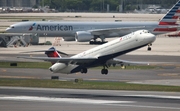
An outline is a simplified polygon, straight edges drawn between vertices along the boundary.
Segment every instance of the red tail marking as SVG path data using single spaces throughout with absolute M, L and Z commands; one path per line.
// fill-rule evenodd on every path
M 180 10 L 177 10 L 176 13 L 180 13 Z
M 48 52 L 46 53 L 48 57 L 60 58 L 58 57 L 60 57 L 58 53 L 55 51 L 51 51 L 53 52 Z M 56 63 L 55 62 L 51 62 L 52 65 Z
M 180 17 L 176 16 L 173 16 L 172 19 L 178 19 Z
M 51 52 L 46 55 L 49 57 L 59 57 L 59 56 L 56 51 L 52 52 Z

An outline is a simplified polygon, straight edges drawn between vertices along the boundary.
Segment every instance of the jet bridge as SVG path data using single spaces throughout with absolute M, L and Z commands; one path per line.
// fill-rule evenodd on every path
M 7 44 L 7 47 L 16 46 L 23 46 L 25 47 L 29 44 L 27 43 L 26 43 L 24 39 L 23 40 L 22 36 L 13 36 Z
M 3 47 L 7 47 L 6 42 L 3 37 L 0 37 L 0 46 Z
M 25 47 L 29 45 L 29 44 L 36 45 L 39 43 L 39 36 L 37 34 L 25 33 L 26 34 L 20 33 L 1 33 L 0 36 L 0 47 L 6 47 L 19 46 L 23 46 Z

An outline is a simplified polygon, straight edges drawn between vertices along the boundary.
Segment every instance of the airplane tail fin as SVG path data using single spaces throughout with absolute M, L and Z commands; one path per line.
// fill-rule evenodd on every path
M 53 47 L 49 48 L 49 50 L 45 51 L 45 54 L 49 57 L 61 58 L 61 57 L 57 50 Z
M 45 52 L 45 53 L 47 56 L 53 58 L 51 57 L 58 58 L 62 58 L 60 54 L 68 56 L 69 55 L 65 53 L 57 50 L 53 47 L 52 47 L 47 50 L 31 51 L 25 52 L 22 53 L 26 53 L 39 52 Z M 52 64 L 54 64 L 53 62 Z
M 166 15 L 160 20 L 159 25 L 177 25 L 177 20 L 179 19 L 180 15 L 180 0 L 166 13 Z
M 164 17 L 163 16 L 159 22 L 159 27 L 154 29 L 154 31 L 158 33 L 165 32 L 171 32 L 178 31 L 178 27 L 175 27 L 179 25 L 178 23 L 177 25 L 177 22 L 180 16 L 180 0 L 166 13 L 166 15 Z M 175 26 L 173 27 L 167 27 L 169 26 Z
M 49 48 L 49 49 L 45 51 L 45 53 L 48 57 L 61 58 L 62 58 L 60 54 L 67 55 L 67 56 L 69 55 L 65 53 L 57 50 L 53 47 Z M 55 64 L 53 62 L 50 63 Z

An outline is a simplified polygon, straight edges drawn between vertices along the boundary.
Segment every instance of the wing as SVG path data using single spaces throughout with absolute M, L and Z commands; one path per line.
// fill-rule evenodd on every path
M 171 65 L 176 65 L 180 63 L 176 62 L 144 62 L 132 61 L 128 61 L 115 58 L 110 60 L 109 60 L 106 62 L 107 66 L 114 65 L 115 67 L 116 64 L 128 66 L 129 65 L 162 65 L 160 66 L 166 65 L 164 66 Z
M 56 62 L 68 64 L 73 64 L 80 65 L 89 63 L 94 61 L 98 59 L 96 58 L 73 58 L 65 57 L 61 58 L 47 57 L 32 57 L 24 56 L 20 56 L 16 58 L 32 59 L 35 60 L 42 60 L 51 62 L 55 62 L 56 64 Z
M 110 65 L 112 64 L 113 65 L 119 64 L 120 65 L 149 65 L 149 63 L 148 62 L 144 62 L 130 61 L 123 60 L 115 58 L 110 60 L 109 60 L 105 63 Z
M 147 27 L 145 26 L 138 26 L 140 27 L 136 26 L 138 27 L 127 27 L 117 28 L 113 28 L 101 29 L 87 30 L 93 35 L 108 35 L 112 33 L 119 33 L 120 31 L 134 29 L 141 29 Z

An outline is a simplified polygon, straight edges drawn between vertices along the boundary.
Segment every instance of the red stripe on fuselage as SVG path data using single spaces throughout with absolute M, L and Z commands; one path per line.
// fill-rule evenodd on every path
M 168 32 L 178 31 L 178 29 L 176 28 L 157 28 L 153 30 L 156 31 L 170 31 Z
M 159 22 L 159 25 L 179 25 L 175 23 L 177 22 Z

